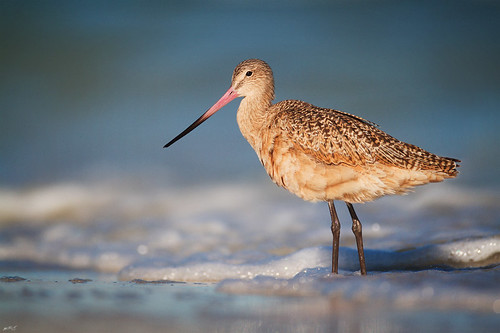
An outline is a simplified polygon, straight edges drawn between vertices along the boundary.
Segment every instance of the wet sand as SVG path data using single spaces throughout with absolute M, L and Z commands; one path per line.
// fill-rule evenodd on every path
M 369 299 L 361 297 L 354 298 L 340 294 L 299 296 L 279 296 L 263 289 L 261 295 L 232 294 L 218 290 L 216 284 L 177 283 L 172 281 L 148 282 L 139 280 L 130 282 L 117 281 L 113 275 L 100 275 L 90 272 L 44 271 L 32 271 L 9 275 L 2 271 L 0 283 L 1 311 L 0 326 L 4 332 L 191 332 L 440 332 L 496 332 L 500 324 L 500 301 L 489 310 L 479 307 L 443 304 L 428 302 L 404 307 L 383 297 Z

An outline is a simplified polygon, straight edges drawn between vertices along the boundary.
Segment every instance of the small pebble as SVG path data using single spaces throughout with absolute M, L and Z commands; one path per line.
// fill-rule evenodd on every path
M 0 282 L 15 282 L 26 281 L 26 279 L 18 276 L 2 276 L 4 277 L 0 277 Z
M 83 283 L 87 283 L 93 281 L 90 279 L 74 278 L 70 280 L 68 280 L 68 281 L 74 284 L 81 283 L 79 284 Z

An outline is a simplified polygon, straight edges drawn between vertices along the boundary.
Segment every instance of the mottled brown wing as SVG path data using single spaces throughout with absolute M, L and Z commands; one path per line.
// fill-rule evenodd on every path
M 353 166 L 371 164 L 377 162 L 402 168 L 411 169 L 439 170 L 451 175 L 455 174 L 458 160 L 440 157 L 413 145 L 405 143 L 396 139 L 379 129 L 372 123 L 354 115 L 335 110 L 320 108 L 304 102 L 289 100 L 275 104 L 280 109 L 270 126 L 276 126 L 283 135 L 287 135 L 297 148 L 324 163 L 337 165 L 341 164 Z

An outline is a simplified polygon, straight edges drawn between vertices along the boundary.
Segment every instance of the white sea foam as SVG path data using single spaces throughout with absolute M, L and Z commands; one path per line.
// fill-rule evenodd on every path
M 251 279 L 259 276 L 263 276 L 286 279 L 290 279 L 298 275 L 305 276 L 316 274 L 318 270 L 324 273 L 329 271 L 324 269 L 331 267 L 331 247 L 316 247 L 303 249 L 289 255 L 269 258 L 259 262 L 249 262 L 234 264 L 230 263 L 232 258 L 222 261 L 208 261 L 200 262 L 196 257 L 177 265 L 170 265 L 161 259 L 151 260 L 146 260 L 130 265 L 120 272 L 120 278 L 126 280 L 138 279 L 151 280 L 166 280 L 200 282 L 212 282 L 227 279 Z M 408 270 L 419 270 L 431 268 L 473 267 L 490 265 L 497 263 L 500 252 L 500 235 L 488 238 L 459 240 L 444 244 L 436 244 L 403 252 L 370 250 L 365 251 L 368 270 L 373 271 Z M 347 248 L 340 248 L 339 266 L 346 273 L 355 271 L 359 269 L 356 250 Z
M 50 184 L 29 189 L 0 189 L 0 224 L 2 228 L 0 239 L 0 261 L 24 260 L 46 265 L 111 272 L 122 271 L 121 278 L 164 279 L 191 281 L 217 281 L 230 278 L 251 278 L 261 275 L 290 279 L 306 268 L 329 267 L 331 238 L 327 205 L 305 203 L 268 184 L 223 184 L 185 188 L 135 180 L 131 177 L 103 177 L 96 180 Z M 367 205 L 358 205 L 360 218 L 367 217 L 363 224 L 368 270 L 417 269 L 433 266 L 467 267 L 481 265 L 497 251 L 498 239 L 489 235 L 500 234 L 497 223 L 498 209 L 495 202 L 499 197 L 495 193 L 455 188 L 442 184 L 414 194 L 411 200 L 395 197 Z M 350 272 L 359 269 L 346 211 L 339 208 L 342 224 L 341 269 Z

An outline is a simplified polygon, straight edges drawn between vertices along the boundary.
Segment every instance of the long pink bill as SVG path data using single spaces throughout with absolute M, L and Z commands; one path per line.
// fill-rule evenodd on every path
M 187 128 L 173 139 L 164 146 L 165 149 L 170 146 L 177 141 L 186 135 L 197 127 L 214 114 L 224 106 L 239 96 L 237 92 L 231 87 L 230 87 L 226 93 L 209 109 L 200 117 Z

